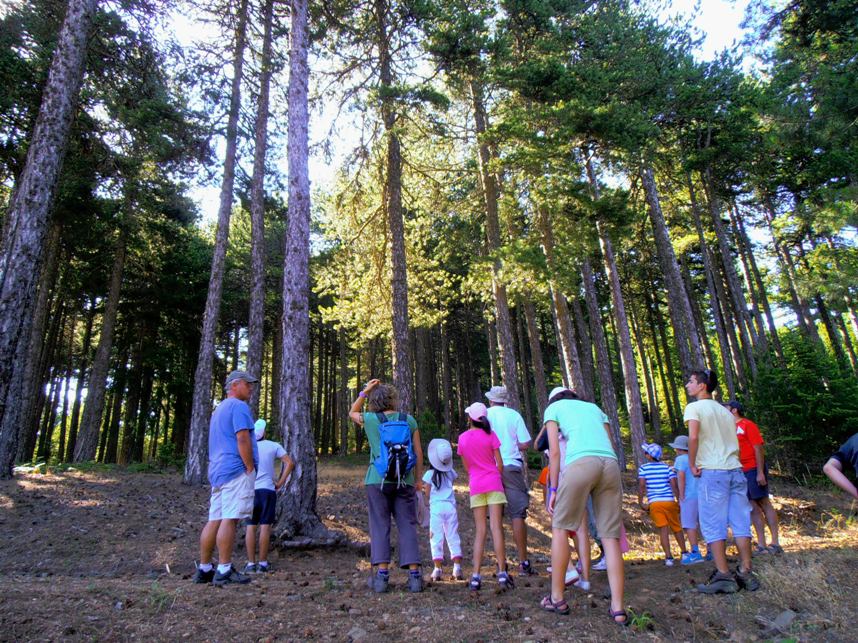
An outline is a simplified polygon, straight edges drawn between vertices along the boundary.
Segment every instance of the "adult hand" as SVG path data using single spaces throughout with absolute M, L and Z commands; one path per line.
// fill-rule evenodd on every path
M 249 468 L 251 469 L 246 469 L 245 474 L 248 475 L 255 473 L 255 469 L 253 468 Z
M 767 486 L 767 481 L 764 472 L 760 472 L 758 471 L 756 478 L 757 484 L 760 486 Z
M 381 383 L 380 379 L 370 379 L 367 383 L 363 391 L 368 394 L 370 392 L 375 388 Z
M 556 491 L 553 492 L 549 491 L 549 499 L 547 507 L 548 514 L 553 516 L 555 509 L 555 505 L 557 493 Z
M 696 465 L 693 464 L 689 466 L 692 473 L 695 477 L 700 477 L 701 473 L 701 469 L 696 466 Z

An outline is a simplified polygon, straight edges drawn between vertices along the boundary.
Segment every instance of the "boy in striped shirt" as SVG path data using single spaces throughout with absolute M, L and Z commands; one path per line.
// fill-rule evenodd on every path
M 662 449 L 658 444 L 643 443 L 642 447 L 647 462 L 640 466 L 638 472 L 639 485 L 638 496 L 638 503 L 644 510 L 648 510 L 651 518 L 658 529 L 661 543 L 665 556 L 665 566 L 674 567 L 674 560 L 671 553 L 670 540 L 670 530 L 674 534 L 683 555 L 687 553 L 685 538 L 679 518 L 679 506 L 675 499 L 678 495 L 677 473 L 670 467 L 661 461 Z M 648 502 L 642 501 L 645 495 Z

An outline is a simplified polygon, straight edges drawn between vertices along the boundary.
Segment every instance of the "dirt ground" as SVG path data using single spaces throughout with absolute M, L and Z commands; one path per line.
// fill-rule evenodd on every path
M 208 489 L 182 486 L 178 473 L 134 473 L 120 470 L 22 473 L 0 484 L 0 597 L 0 640 L 306 640 L 317 639 L 363 641 L 416 639 L 454 641 L 526 640 L 696 640 L 700 639 L 858 641 L 854 624 L 858 615 L 858 519 L 855 506 L 831 489 L 801 487 L 776 480 L 773 485 L 782 523 L 784 555 L 755 557 L 755 566 L 763 586 L 757 593 L 710 597 L 694 593 L 693 586 L 707 577 L 710 565 L 665 568 L 656 539 L 630 493 L 626 497 L 626 524 L 632 549 L 627 555 L 626 605 L 632 610 L 634 627 L 622 629 L 608 620 L 605 572 L 594 572 L 592 593 L 567 592 L 573 612 L 568 617 L 540 612 L 538 602 L 548 591 L 548 522 L 537 491 L 533 495 L 529 548 L 540 576 L 519 579 L 515 591 L 497 595 L 487 554 L 483 590 L 475 596 L 463 582 L 428 583 L 423 595 L 406 593 L 404 572 L 392 572 L 392 592 L 378 596 L 367 590 L 368 559 L 355 549 L 280 552 L 273 555 L 274 573 L 255 577 L 251 585 L 220 588 L 192 584 L 199 532 L 207 514 Z M 319 509 L 327 526 L 345 531 L 355 541 L 368 541 L 362 474 L 366 465 L 327 459 L 320 462 Z M 456 482 L 462 537 L 467 562 L 474 524 L 467 503 L 465 475 Z M 428 532 L 422 531 L 421 546 L 429 569 Z M 243 538 L 237 544 L 236 567 L 244 565 Z M 515 555 L 507 525 L 507 555 L 513 563 Z

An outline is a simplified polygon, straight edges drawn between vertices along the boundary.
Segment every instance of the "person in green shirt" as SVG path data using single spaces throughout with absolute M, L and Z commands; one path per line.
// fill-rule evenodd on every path
M 417 421 L 410 415 L 406 416 L 411 432 L 412 446 L 416 460 L 415 465 L 400 482 L 383 480 L 373 464 L 381 449 L 380 440 L 380 420 L 377 413 L 382 413 L 394 421 L 399 413 L 399 398 L 397 388 L 372 378 L 351 406 L 349 418 L 364 429 L 370 448 L 370 463 L 364 479 L 368 503 L 371 563 L 378 571 L 370 578 L 370 585 L 375 592 L 382 593 L 388 591 L 389 575 L 389 566 L 391 558 L 390 537 L 391 516 L 396 521 L 399 537 L 399 558 L 400 568 L 409 570 L 408 589 L 412 592 L 421 592 L 423 588 L 417 530 L 416 501 L 416 490 L 422 490 L 423 457 Z M 367 412 L 362 411 L 366 402 Z

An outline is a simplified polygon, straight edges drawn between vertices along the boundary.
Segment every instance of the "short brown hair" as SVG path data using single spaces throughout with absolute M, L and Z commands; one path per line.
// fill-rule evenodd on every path
M 399 402 L 398 390 L 392 385 L 382 383 L 375 387 L 367 396 L 367 409 L 371 412 L 381 412 L 389 410 L 398 410 Z

